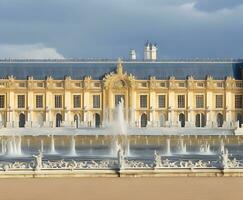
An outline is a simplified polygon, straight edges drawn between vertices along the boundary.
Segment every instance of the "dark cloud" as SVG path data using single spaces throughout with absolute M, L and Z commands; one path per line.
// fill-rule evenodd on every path
M 243 0 L 197 0 L 195 6 L 198 10 L 209 12 L 211 12 L 224 9 L 232 9 L 243 4 Z
M 158 42 L 160 58 L 165 57 L 243 57 L 243 50 L 242 46 L 243 40 L 243 23 L 241 19 L 243 18 L 243 10 L 232 12 L 230 15 L 202 12 L 197 11 L 209 11 L 204 9 L 201 3 L 195 3 L 195 0 L 104 0 L 43 0 L 39 1 L 27 0 L 0 0 L 0 44 L 7 44 L 20 45 L 41 43 L 47 47 L 53 48 L 66 57 L 77 57 L 88 58 L 95 57 L 116 58 L 120 56 L 127 57 L 129 49 L 133 48 L 137 50 L 139 58 L 142 58 L 143 43 L 147 40 Z M 232 8 L 226 1 L 222 1 L 227 8 Z M 203 0 L 199 2 L 208 2 Z M 213 2 L 219 0 L 210 0 Z

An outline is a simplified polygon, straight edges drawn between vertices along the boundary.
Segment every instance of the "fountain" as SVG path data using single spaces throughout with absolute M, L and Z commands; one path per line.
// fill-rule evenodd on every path
M 75 135 L 71 136 L 70 145 L 70 151 L 69 155 L 72 156 L 77 156 L 75 145 L 76 141 L 75 140 L 75 136 L 73 136 Z
M 17 136 L 13 136 L 9 138 L 8 138 L 6 146 L 6 155 L 11 156 L 20 156 L 22 155 L 21 140 L 21 136 L 15 137 Z
M 225 147 L 223 139 L 221 139 L 220 144 L 220 151 L 221 153 L 225 152 Z
M 42 138 L 41 143 L 41 150 L 40 148 L 41 152 L 44 152 L 44 142 Z
M 166 153 L 167 155 L 171 155 L 171 151 L 170 142 L 170 138 L 167 138 L 166 141 Z
M 120 146 L 124 149 L 126 157 L 130 152 L 130 147 L 127 135 L 127 123 L 125 122 L 124 113 L 123 108 L 124 110 L 124 101 L 122 97 L 121 100 L 116 107 L 115 111 L 115 119 L 113 123 L 112 129 L 113 134 L 113 138 L 111 148 L 111 152 L 113 155 L 117 155 L 119 145 L 119 136 L 121 140 Z
M 54 135 L 51 135 L 51 141 L 50 150 L 49 154 L 57 154 L 55 147 L 55 144 Z
M 71 170 L 76 169 L 119 169 L 125 171 L 127 167 L 137 169 L 155 169 L 158 171 L 167 168 L 185 169 L 186 168 L 213 168 L 223 166 L 223 168 L 238 167 L 243 167 L 243 153 L 241 140 L 243 136 L 237 136 L 231 135 L 227 136 L 211 135 L 211 132 L 204 135 L 193 135 L 191 130 L 176 128 L 167 129 L 162 127 L 157 128 L 148 128 L 144 129 L 140 128 L 128 127 L 124 117 L 124 103 L 122 98 L 115 110 L 115 120 L 110 126 L 99 128 L 63 128 L 49 129 L 46 133 L 41 131 L 45 129 L 40 129 L 40 134 L 37 130 L 31 129 L 19 129 L 15 131 L 24 131 L 16 136 L 9 133 L 1 135 L 2 154 L 0 156 L 0 170 L 5 171 L 9 167 L 13 169 L 20 169 L 30 167 L 37 171 L 41 170 L 63 168 Z M 214 149 L 217 143 L 218 152 L 221 156 L 221 160 L 215 160 L 217 150 Z M 10 161 L 16 161 L 6 167 L 5 163 Z M 228 149 L 226 153 L 225 143 L 231 154 L 229 159 Z M 182 132 L 170 134 L 171 130 Z M 165 156 L 159 154 L 162 148 Z M 238 160 L 230 160 L 234 155 Z M 242 161 L 242 164 L 238 164 Z
M 207 141 L 206 143 L 201 145 L 200 148 L 200 153 L 207 154 L 211 154 L 212 153 L 210 149 L 210 143 L 209 145 Z
M 178 153 L 182 154 L 186 154 L 187 152 L 187 148 L 186 143 L 185 145 L 183 139 L 180 139 L 179 142 L 180 146 L 179 144 L 179 148 L 180 152 Z

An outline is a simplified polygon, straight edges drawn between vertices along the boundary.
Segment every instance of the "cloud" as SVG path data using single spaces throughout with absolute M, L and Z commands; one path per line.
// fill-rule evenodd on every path
M 25 45 L 19 44 L 0 44 L 0 57 L 2 58 L 6 58 L 25 59 L 64 59 L 64 56 L 57 52 L 58 51 L 54 48 L 47 47 L 44 45 L 40 43 L 36 44 L 23 44 Z
M 243 4 L 243 0 L 197 0 L 195 3 L 195 8 L 201 11 L 210 12 L 212 12 L 220 10 L 229 9 L 233 9 L 237 7 L 242 5 Z
M 129 49 L 133 48 L 137 50 L 138 58 L 142 59 L 143 55 L 143 44 L 148 40 L 155 42 L 159 45 L 159 57 L 183 58 L 194 57 L 243 57 L 243 51 L 242 45 L 243 41 L 243 5 L 241 5 L 242 0 L 127 0 L 43 0 L 39 1 L 27 0 L 0 0 L 0 44 L 30 44 L 43 43 L 45 48 L 54 47 L 65 57 L 94 58 L 107 58 L 128 57 Z M 3 56 L 8 57 L 13 56 L 6 53 Z

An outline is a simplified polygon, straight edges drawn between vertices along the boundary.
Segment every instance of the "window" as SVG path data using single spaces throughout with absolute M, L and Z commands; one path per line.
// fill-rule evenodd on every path
M 26 83 L 22 82 L 20 84 L 19 82 L 19 87 L 26 87 Z
M 75 82 L 75 87 L 82 87 L 82 82 L 77 82 L 76 84 Z
M 100 108 L 100 95 L 93 95 L 93 108 Z
M 185 83 L 183 82 L 179 82 L 178 86 L 181 87 L 185 87 Z
M 5 96 L 4 95 L 0 95 L 0 108 L 5 108 Z
M 216 99 L 214 100 L 216 100 L 215 105 L 216 103 L 216 108 L 223 108 L 223 95 L 216 95 Z
M 43 95 L 36 95 L 36 108 L 43 108 Z
M 243 101 L 242 95 L 235 95 L 235 108 L 242 108 L 242 102 L 243 104 L 242 99 Z
M 217 88 L 218 87 L 222 88 L 224 86 L 222 82 L 218 82 L 217 84 Z
M 147 83 L 146 82 L 142 82 L 144 83 L 141 83 L 141 87 L 147 87 Z
M 197 85 L 197 87 L 204 87 L 204 83 L 202 82 L 198 82 Z
M 62 95 L 55 95 L 55 108 L 62 108 Z
M 166 87 L 166 83 L 165 82 L 161 82 L 163 83 L 160 83 L 160 87 Z
M 165 108 L 165 95 L 159 95 L 158 98 L 158 107 L 161 108 Z
M 94 87 L 100 87 L 100 83 L 94 83 Z
M 140 95 L 140 108 L 147 108 L 147 95 Z
M 241 88 L 243 87 L 243 83 L 241 82 L 236 82 L 236 87 Z
M 80 108 L 81 106 L 81 95 L 74 95 L 73 98 L 73 107 L 76 108 Z
M 18 100 L 18 108 L 25 108 L 25 95 L 18 95 L 17 102 Z
M 196 95 L 196 108 L 203 108 L 204 106 L 204 96 L 202 95 Z
M 37 85 L 37 87 L 44 87 L 44 83 L 40 82 L 38 82 Z
M 178 108 L 185 108 L 185 95 L 178 95 Z
M 115 105 L 116 107 L 119 103 L 119 101 L 120 103 L 122 98 L 123 100 L 124 105 L 125 103 L 124 104 L 125 96 L 123 95 L 115 95 Z

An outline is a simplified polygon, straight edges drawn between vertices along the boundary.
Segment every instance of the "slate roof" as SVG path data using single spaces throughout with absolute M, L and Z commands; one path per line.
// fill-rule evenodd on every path
M 62 61 L 25 61 L 27 62 L 18 61 L 14 62 L 10 61 L 0 61 L 0 78 L 5 78 L 10 75 L 12 75 L 18 79 L 25 79 L 29 76 L 33 76 L 36 79 L 43 79 L 47 76 L 51 76 L 55 79 L 62 79 L 66 76 L 70 76 L 74 79 L 81 79 L 85 76 L 90 76 L 94 79 L 102 79 L 106 73 L 109 73 L 116 70 L 117 61 L 67 61 Z M 133 62 L 124 61 L 122 64 L 125 71 L 134 75 L 138 79 L 147 79 L 151 76 L 154 76 L 158 79 L 168 79 L 169 76 L 174 76 L 178 79 L 184 79 L 191 74 L 196 79 L 201 80 L 205 79 L 208 74 L 219 80 L 223 79 L 227 76 L 231 76 L 238 80 L 242 80 L 242 75 L 241 71 L 243 68 L 243 62 L 171 62 L 145 62 L 141 61 Z

